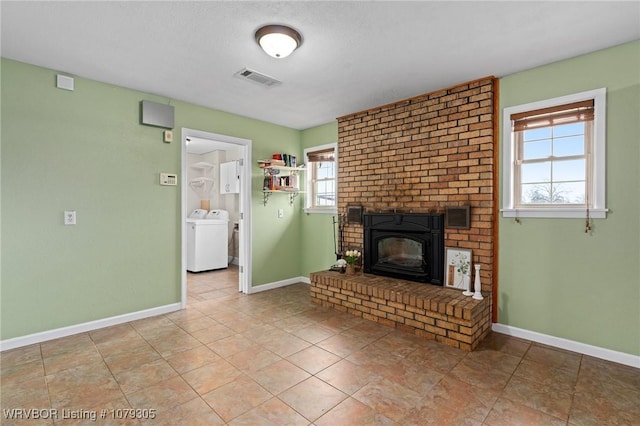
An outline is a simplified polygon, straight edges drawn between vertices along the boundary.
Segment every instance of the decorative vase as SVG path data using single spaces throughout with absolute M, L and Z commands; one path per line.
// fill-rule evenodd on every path
M 351 264 L 347 264 L 346 271 L 346 275 L 355 275 L 355 265 Z
M 471 291 L 470 290 L 470 276 L 469 274 L 465 274 L 463 280 L 464 278 L 464 289 L 465 289 L 462 294 L 466 296 L 471 296 L 475 294 Z
M 481 265 L 477 264 L 475 266 L 475 279 L 474 286 L 475 292 L 473 295 L 473 299 L 480 300 L 484 299 L 481 293 L 481 288 L 480 269 Z

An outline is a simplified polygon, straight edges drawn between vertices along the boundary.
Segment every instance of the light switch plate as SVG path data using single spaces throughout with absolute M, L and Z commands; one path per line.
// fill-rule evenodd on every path
M 65 211 L 64 214 L 64 224 L 67 225 L 76 225 L 76 211 Z
M 278 213 L 278 218 L 283 218 L 284 216 L 284 210 L 282 209 L 278 209 L 277 215 Z
M 164 141 L 165 143 L 169 143 L 173 142 L 173 131 L 169 130 L 165 130 L 163 133 Z

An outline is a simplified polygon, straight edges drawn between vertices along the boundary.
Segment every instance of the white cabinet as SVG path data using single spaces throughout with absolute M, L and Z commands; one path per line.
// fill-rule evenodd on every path
M 240 192 L 240 174 L 238 161 L 231 161 L 231 162 L 220 163 L 220 194 L 234 194 Z

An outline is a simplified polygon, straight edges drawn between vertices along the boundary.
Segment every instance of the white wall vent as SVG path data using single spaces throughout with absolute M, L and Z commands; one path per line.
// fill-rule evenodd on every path
M 274 78 L 250 69 L 244 68 L 236 73 L 235 76 L 244 79 L 249 80 L 264 86 L 270 87 L 275 86 L 282 83 L 282 82 Z

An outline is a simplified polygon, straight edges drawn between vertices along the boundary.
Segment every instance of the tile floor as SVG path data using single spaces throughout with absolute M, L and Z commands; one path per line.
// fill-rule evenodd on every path
M 257 425 L 640 425 L 640 370 L 493 333 L 479 348 L 471 354 L 309 303 L 308 285 L 300 284 L 247 296 L 237 293 L 237 269 L 226 270 L 189 275 L 189 302 L 186 310 L 4 352 L 0 355 L 2 424 L 53 424 L 49 409 L 57 410 L 56 424 Z M 38 420 L 9 420 L 10 415 L 39 415 Z M 149 414 L 153 410 L 154 420 L 145 419 Z M 132 421 L 131 415 L 144 417 Z

